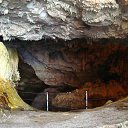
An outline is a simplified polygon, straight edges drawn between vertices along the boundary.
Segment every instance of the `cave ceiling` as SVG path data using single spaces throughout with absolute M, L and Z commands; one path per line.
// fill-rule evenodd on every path
M 47 85 L 57 86 L 64 85 L 69 85 L 75 87 L 83 84 L 88 81 L 96 81 L 97 76 L 101 77 L 103 73 L 98 71 L 102 68 L 104 73 L 104 65 L 110 65 L 105 63 L 109 55 L 114 54 L 115 51 L 111 50 L 111 54 L 108 50 L 119 46 L 123 49 L 123 45 L 111 46 L 112 45 L 97 46 L 96 40 L 91 40 L 89 39 L 100 39 L 107 38 L 116 39 L 114 42 L 118 43 L 117 38 L 125 39 L 127 41 L 121 41 L 121 43 L 127 42 L 128 28 L 128 0 L 0 0 L 0 36 L 3 37 L 3 40 L 12 40 L 14 41 L 8 43 L 16 47 L 22 60 L 33 68 L 37 77 Z M 90 43 L 93 41 L 96 46 L 92 45 L 87 45 L 88 41 Z M 102 60 L 103 57 L 103 64 L 97 64 L 98 61 Z M 100 52 L 101 48 L 105 50 Z M 105 77 L 109 76 L 108 75 L 108 71 Z M 81 40 L 84 38 L 88 40 Z M 31 44 L 27 42 L 32 41 Z M 125 48 L 127 53 L 127 46 L 126 48 Z M 96 55 L 98 59 L 96 61 Z M 13 39 L 16 39 L 15 42 Z M 59 41 L 56 43 L 55 41 Z M 109 40 L 107 43 L 111 41 Z M 119 49 L 115 49 L 118 51 Z M 108 51 L 106 53 L 103 52 Z M 21 43 L 24 42 L 24 44 Z M 127 58 L 127 56 L 124 57 Z
M 58 38 L 66 40 L 70 40 L 76 38 L 81 38 L 85 37 L 90 38 L 108 38 L 112 37 L 117 38 L 126 38 L 128 33 L 128 0 L 0 0 L 0 36 L 2 36 L 4 40 L 10 40 L 16 38 L 23 40 L 39 40 L 45 38 L 54 38 L 52 39 Z

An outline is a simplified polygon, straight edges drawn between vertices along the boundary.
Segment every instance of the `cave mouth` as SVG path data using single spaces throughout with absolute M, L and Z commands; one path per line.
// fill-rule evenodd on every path
M 128 90 L 127 85 L 128 81 L 128 50 L 127 39 L 101 39 L 97 40 L 83 39 L 75 39 L 70 41 L 58 40 L 57 41 L 48 39 L 49 40 L 31 41 L 25 41 L 15 40 L 10 42 L 6 41 L 5 44 L 8 47 L 14 47 L 18 50 L 19 56 L 19 70 L 21 78 L 19 82 L 17 87 L 17 91 L 21 98 L 27 103 L 33 107 L 42 110 L 47 110 L 46 106 L 47 104 L 47 91 L 49 94 L 49 111 L 69 111 L 73 110 L 86 109 L 86 90 L 88 93 L 88 108 L 90 109 L 104 105 L 107 101 L 111 102 L 119 100 L 119 99 L 128 95 Z M 56 81 L 51 81 L 52 76 L 56 77 Z
M 64 85 L 57 87 L 56 86 L 50 87 L 50 85 L 47 85 L 43 82 L 36 76 L 35 72 L 31 66 L 23 62 L 23 61 L 20 57 L 19 59 L 19 71 L 21 75 L 21 79 L 19 83 L 18 81 L 17 91 L 19 95 L 23 100 L 25 102 L 31 106 L 39 110 L 47 110 L 47 91 L 48 93 L 48 110 L 51 111 L 69 111 L 69 108 L 57 108 L 53 106 L 52 105 L 52 100 L 56 95 L 60 93 L 64 93 L 72 91 L 76 89 L 76 88 L 68 86 L 69 85 Z

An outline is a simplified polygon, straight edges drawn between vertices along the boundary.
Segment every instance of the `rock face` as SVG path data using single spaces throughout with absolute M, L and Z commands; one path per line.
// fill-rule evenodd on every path
M 71 42 L 68 44 L 64 44 L 64 42 L 57 43 L 53 42 L 47 43 L 45 46 L 45 42 L 35 43 L 28 43 L 30 44 L 24 47 L 23 46 L 19 49 L 19 53 L 24 62 L 30 65 L 35 71 L 35 73 L 39 79 L 45 83 L 45 84 L 53 86 L 57 86 L 68 85 L 74 87 L 79 87 L 85 83 L 86 82 L 95 82 L 98 80 L 100 80 L 104 82 L 108 82 L 110 80 L 117 80 L 123 83 L 126 79 L 127 82 L 128 72 L 128 65 L 127 61 L 128 55 L 128 49 L 127 45 L 124 45 L 120 43 L 118 44 L 114 44 L 109 43 L 101 45 L 102 44 L 95 43 L 91 45 L 83 41 L 75 43 L 76 42 Z
M 128 94 L 127 84 L 125 85 L 123 85 L 115 81 L 110 81 L 110 83 L 109 84 L 99 83 L 94 84 L 90 82 L 91 83 L 87 83 L 84 85 L 86 86 L 79 89 L 77 89 L 71 92 L 57 94 L 57 95 L 52 101 L 53 108 L 54 107 L 56 107 L 56 109 L 65 109 L 69 110 L 80 109 L 84 109 L 86 108 L 85 103 L 86 92 L 87 90 L 88 100 L 88 108 L 92 108 L 101 106 L 103 105 L 109 100 L 115 101 L 118 100 L 123 97 L 127 96 Z
M 22 101 L 22 100 L 17 93 L 16 89 L 14 88 L 15 84 L 12 82 L 19 80 L 18 63 L 18 58 L 16 49 L 8 49 L 8 51 L 6 47 L 1 41 L 0 44 L 0 63 L 1 61 L 0 70 L 0 110 L 4 108 L 7 109 L 24 109 L 29 110 L 27 109 L 32 109 L 31 107 Z
M 38 40 L 49 37 L 54 39 L 57 37 L 65 40 L 69 40 L 75 38 L 87 37 L 92 38 L 110 38 L 108 37 L 122 38 L 126 37 L 128 33 L 128 0 L 65 0 L 67 1 L 59 0 L 16 0 L 0 0 L 0 35 L 3 36 L 4 40 L 10 40 L 14 38 L 18 38 L 22 40 Z
M 74 89 L 70 89 L 72 88 L 61 86 L 63 87 L 59 87 L 53 88 L 52 87 L 44 89 L 44 91 L 40 93 L 38 93 L 36 97 L 34 99 L 31 105 L 32 107 L 43 110 L 47 110 L 47 91 L 48 93 L 48 108 L 50 111 L 54 111 L 63 110 L 61 111 L 73 109 L 73 106 L 71 107 L 67 106 L 67 108 L 65 105 L 65 107 L 61 105 L 60 107 L 60 104 L 58 105 L 59 107 L 55 107 L 57 106 L 53 104 L 55 103 L 53 103 L 55 98 L 58 94 L 65 94 L 63 95 L 67 94 L 65 92 L 71 91 Z M 71 100 L 68 102 L 69 101 L 65 102 L 68 104 L 70 104 L 70 101 L 72 102 L 73 100 L 74 99 L 74 101 L 76 101 L 75 99 L 76 98 L 79 100 L 79 104 L 80 104 L 79 106 L 77 102 L 77 104 L 74 102 L 76 106 L 77 107 L 74 107 L 75 110 L 75 108 L 77 109 L 81 108 L 82 106 L 81 107 L 82 103 L 80 101 L 82 101 L 80 98 L 81 97 L 78 97 L 74 96 L 74 98 L 72 97 L 71 96 Z M 70 95 L 72 96 L 74 95 Z M 68 100 L 68 98 L 66 99 Z
M 87 83 L 82 87 L 73 91 L 67 92 L 59 92 L 57 89 L 53 88 L 49 88 L 44 90 L 44 92 L 38 94 L 34 100 L 32 104 L 32 106 L 38 109 L 46 110 L 46 92 L 49 92 L 49 110 L 56 111 L 60 110 L 63 111 L 68 110 L 85 109 L 86 107 L 86 100 L 85 102 L 86 96 L 86 92 L 87 90 L 88 100 L 88 108 L 93 108 L 101 106 L 105 104 L 106 102 L 111 100 L 111 102 L 114 101 L 118 100 L 123 97 L 127 96 L 128 94 L 127 84 L 124 85 L 118 82 L 114 81 L 111 81 L 107 84 L 105 84 L 101 82 L 93 83 L 89 82 Z
M 67 87 L 68 86 L 78 89 L 82 87 L 88 82 L 96 83 L 98 81 L 107 85 L 110 81 L 115 80 L 119 83 L 122 83 L 121 87 L 128 84 L 128 46 L 121 43 L 124 42 L 117 43 L 118 41 L 113 39 L 119 38 L 124 39 L 127 44 L 128 26 L 128 0 L 58 0 L 0 0 L 0 39 L 5 40 L 20 39 L 19 42 L 14 43 L 8 42 L 15 47 L 16 47 L 23 63 L 26 63 L 25 67 L 21 66 L 20 68 L 27 71 L 23 72 L 21 70 L 22 76 L 21 83 L 23 82 L 44 85 L 54 86 L 58 87 L 63 86 Z M 77 93 L 72 92 L 68 95 L 65 90 L 65 93 L 60 95 L 56 91 L 54 96 L 51 96 L 51 104 L 54 104 L 55 107 L 62 106 L 66 106 L 71 109 L 85 107 L 84 96 L 73 95 Z M 14 79 L 18 80 L 19 78 L 17 68 L 19 67 L 14 65 L 18 65 L 18 55 L 17 59 L 11 58 L 9 59 L 15 64 L 11 66 L 13 73 L 9 75 L 10 79 Z M 100 39 L 102 38 L 109 39 L 108 43 L 98 44 L 103 41 L 101 39 L 97 44 L 96 39 Z M 40 93 L 35 100 L 35 105 L 37 100 L 41 98 L 42 93 Z M 75 104 L 74 99 L 78 99 L 78 104 Z M 22 40 L 30 40 L 33 42 L 26 42 Z M 8 53 L 12 56 L 12 50 Z M 42 98 L 42 103 L 46 102 Z M 9 64 L 7 62 L 7 69 Z M 105 95 L 99 94 L 103 97 Z M 113 42 L 109 42 L 111 39 Z M 74 102 L 70 102 L 71 99 Z M 101 88 L 102 93 L 104 92 Z M 0 74 L 2 71 L 0 69 Z M 4 55 L 1 57 L 4 58 Z M 8 61 L 9 54 L 7 59 Z M 106 88 L 102 87 L 106 90 Z M 91 89 L 94 87 L 90 87 Z
M 55 110 L 68 110 L 85 108 L 85 92 L 88 91 L 88 95 L 90 99 L 88 105 L 89 108 L 97 107 L 98 106 L 103 105 L 109 100 L 115 101 L 123 97 L 128 95 L 127 85 L 128 81 L 128 45 L 121 42 L 116 41 L 112 43 L 108 40 L 102 44 L 100 42 L 96 43 L 88 44 L 85 40 L 73 41 L 73 40 L 68 43 L 63 41 L 55 42 L 50 40 L 45 42 L 33 42 L 28 44 L 30 45 L 25 45 L 19 46 L 18 50 L 22 60 L 33 68 L 37 77 L 47 85 L 58 88 L 61 86 L 68 87 L 74 87 L 74 91 L 69 91 L 68 89 L 62 92 L 62 91 L 57 92 L 57 91 L 51 88 L 47 89 L 41 93 L 39 93 L 32 103 L 32 107 L 33 106 L 40 109 L 46 109 L 46 93 L 43 92 L 49 91 L 49 99 L 50 109 Z M 27 71 L 26 74 L 27 76 Z
M 1 63 L 0 68 L 0 78 L 4 79 L 5 80 L 16 81 L 20 80 L 20 78 L 18 70 L 18 57 L 17 50 L 15 49 L 10 49 L 12 48 L 7 49 L 5 45 L 1 42 L 0 43 L 0 59 Z
M 56 96 L 52 101 L 52 105 L 53 107 L 54 108 L 58 110 L 74 110 L 81 109 L 85 109 L 85 98 L 84 100 L 85 97 L 83 93 L 83 95 L 79 93 L 69 92 L 65 93 L 61 93 Z

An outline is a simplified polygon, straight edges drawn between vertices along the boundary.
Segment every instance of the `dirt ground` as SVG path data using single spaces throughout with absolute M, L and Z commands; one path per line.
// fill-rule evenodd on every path
M 68 112 L 55 112 L 37 111 L 12 111 L 14 112 L 5 111 L 5 115 L 1 113 L 0 118 L 0 128 L 128 128 L 128 98 L 126 98 L 122 100 L 115 103 L 109 104 L 103 107 L 98 108 L 91 110 L 87 109 L 89 110 L 72 111 Z

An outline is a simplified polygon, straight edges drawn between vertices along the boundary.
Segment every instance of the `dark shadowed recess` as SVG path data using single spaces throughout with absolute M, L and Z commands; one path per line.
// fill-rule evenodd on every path
M 86 82 L 90 82 L 94 84 L 96 84 L 98 80 L 99 81 L 107 85 L 109 84 L 109 82 L 113 80 L 122 83 L 128 78 L 124 78 L 124 76 L 121 76 L 121 73 L 115 72 L 110 73 L 111 67 L 111 66 L 115 66 L 116 67 L 121 57 L 124 57 L 125 62 L 128 61 L 127 51 L 126 50 L 126 55 L 122 55 L 124 54 L 122 51 L 118 50 L 111 53 L 108 57 L 98 64 L 95 61 L 97 61 L 94 57 L 94 61 L 93 61 L 89 61 L 88 67 L 90 68 L 86 71 L 86 67 L 85 67 L 79 62 L 82 65 L 77 69 L 72 71 L 78 79 L 78 86 L 72 86 L 73 82 L 71 84 L 60 84 L 59 86 L 46 84 L 45 81 L 41 80 L 32 66 L 25 62 L 20 53 L 27 49 L 29 50 L 29 45 L 33 51 L 32 46 L 35 46 L 39 47 L 45 50 L 49 53 L 49 62 L 47 63 L 48 67 L 52 61 L 60 62 L 63 60 L 64 62 L 62 63 L 69 65 L 66 63 L 67 59 L 65 55 L 62 51 L 66 52 L 67 55 L 71 54 L 71 58 L 72 56 L 76 59 L 73 54 L 75 53 L 78 57 L 88 52 L 89 56 L 93 58 L 98 51 L 99 50 L 101 50 L 102 46 L 110 44 L 118 45 L 120 44 L 126 47 L 128 47 L 128 39 L 116 39 L 112 38 L 108 39 L 102 39 L 94 40 L 85 38 L 81 39 L 75 39 L 67 41 L 62 40 L 60 39 L 54 40 L 48 39 L 44 39 L 37 41 L 22 41 L 18 39 L 13 40 L 9 41 L 3 41 L 2 37 L 0 37 L 0 41 L 4 42 L 4 44 L 8 47 L 12 47 L 17 49 L 19 54 L 19 70 L 21 78 L 21 79 L 18 83 L 17 90 L 22 99 L 27 103 L 38 109 L 45 110 L 46 110 L 46 93 L 49 92 L 49 110 L 54 111 L 67 111 L 75 109 L 72 107 L 61 106 L 59 109 L 59 105 L 52 105 L 54 99 L 61 94 L 74 91 L 77 89 L 81 89 Z M 90 107 L 91 108 L 97 107 L 102 105 L 109 100 L 115 101 L 115 100 L 119 98 L 111 97 L 111 96 L 106 98 L 102 97 L 104 94 L 100 95 L 96 94 L 93 95 L 95 96 L 91 96 L 92 100 L 89 104 L 91 104 Z M 65 66 L 64 69 L 61 66 L 61 68 L 58 67 L 59 70 L 65 70 Z M 94 47 L 94 52 L 93 54 L 93 49 L 89 50 L 90 47 Z M 68 76 L 68 70 L 71 72 L 67 67 L 66 72 Z M 84 103 L 82 109 L 86 107 Z M 126 87 L 127 81 L 125 83 L 124 87 Z M 56 68 L 56 64 L 52 68 Z M 93 87 L 91 86 L 91 90 L 93 90 Z M 96 51 L 95 49 L 95 45 L 97 49 Z M 108 49 L 109 52 L 112 49 Z M 69 67 L 73 65 L 71 63 L 71 65 Z M 85 71 L 81 71 L 81 69 L 83 70 Z M 77 79 L 76 81 L 75 83 L 77 83 Z M 126 71 L 124 72 L 127 72 L 127 68 Z M 70 99 L 69 101 L 66 102 L 70 102 Z M 33 62 L 34 64 L 34 59 Z M 75 63 L 74 66 L 75 68 Z M 76 80 L 71 80 L 74 81 Z M 85 101 L 85 96 L 84 99 Z M 80 108 L 79 106 L 78 109 Z

